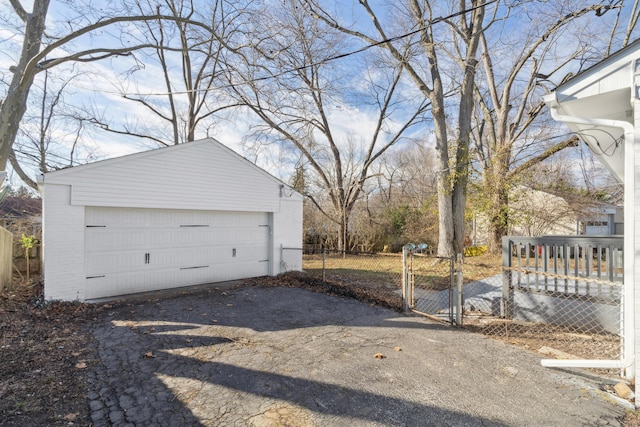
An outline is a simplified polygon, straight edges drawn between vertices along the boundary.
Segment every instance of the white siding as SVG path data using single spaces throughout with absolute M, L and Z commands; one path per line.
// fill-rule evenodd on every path
M 47 185 L 43 200 L 43 216 L 45 220 L 43 226 L 43 246 L 45 289 L 45 299 L 50 300 L 85 300 L 84 290 L 85 279 L 84 260 L 84 206 L 70 206 L 70 199 L 71 187 L 63 185 Z
M 638 57 L 637 48 L 628 47 L 630 48 L 615 53 L 608 59 L 583 72 L 572 80 L 570 84 L 562 85 L 558 91 L 558 100 L 562 102 L 574 99 L 615 91 L 621 89 L 628 89 L 630 84 L 629 77 L 632 71 L 632 60 Z
M 71 203 L 75 205 L 181 209 L 218 210 L 274 212 L 279 210 L 280 182 L 245 159 L 213 140 L 203 140 L 128 156 L 46 174 L 44 182 L 73 185 Z
M 302 248 L 303 237 L 302 234 L 302 213 L 303 205 L 298 195 L 294 195 L 289 198 L 283 197 L 281 200 L 281 207 L 279 212 L 274 214 L 273 225 L 273 231 L 277 239 L 274 239 L 273 255 L 274 263 L 273 269 L 274 274 L 295 270 L 302 270 L 302 250 L 292 249 L 281 251 L 281 247 L 290 248 Z
M 43 181 L 45 292 L 46 299 L 82 300 L 149 290 L 281 273 L 281 246 L 300 247 L 302 243 L 302 196 L 250 162 L 213 140 L 203 140 L 46 174 Z M 150 252 L 154 262 L 161 261 L 165 267 L 145 270 L 129 260 L 139 260 Z M 214 217 L 219 223 L 210 223 L 207 231 L 184 228 L 177 231 L 171 228 L 180 225 L 197 225 Z M 287 253 L 287 269 L 301 269 L 301 253 Z M 243 230 L 243 218 L 259 218 L 259 229 Z M 109 221 L 112 233 L 104 234 L 100 227 L 86 227 Z M 203 243 L 213 238 L 214 228 L 218 244 L 207 248 Z M 190 243 L 195 241 L 200 249 L 191 248 Z M 152 249 L 142 251 L 141 243 Z
M 634 190 L 633 211 L 624 213 L 625 221 L 625 249 L 629 247 L 626 240 L 633 239 L 633 258 L 635 267 L 633 269 L 633 280 L 628 280 L 625 275 L 625 286 L 633 285 L 634 289 L 634 301 L 633 308 L 635 316 L 634 321 L 635 356 L 634 364 L 636 369 L 635 373 L 636 397 L 638 393 L 637 385 L 640 384 L 640 369 L 638 369 L 638 361 L 640 361 L 640 172 L 640 149 L 637 144 L 640 144 L 640 101 L 636 98 L 634 102 L 635 133 L 634 168 L 634 176 L 635 186 Z M 625 192 L 628 187 L 625 183 Z M 635 404 L 638 405 L 638 399 Z

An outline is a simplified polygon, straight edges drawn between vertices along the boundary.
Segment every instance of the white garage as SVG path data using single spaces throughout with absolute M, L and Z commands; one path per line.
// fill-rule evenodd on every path
M 59 300 L 86 300 L 161 289 L 276 274 L 302 268 L 302 195 L 213 139 L 206 139 L 49 173 L 43 176 L 40 186 L 43 197 L 43 227 L 45 298 Z

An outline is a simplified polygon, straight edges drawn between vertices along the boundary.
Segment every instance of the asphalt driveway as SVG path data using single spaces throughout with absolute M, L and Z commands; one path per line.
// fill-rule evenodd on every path
M 407 316 L 359 301 L 291 288 L 270 288 L 252 287 L 226 288 L 215 285 L 197 290 L 184 290 L 175 294 L 139 297 L 115 304 L 96 323 L 94 334 L 98 347 L 98 357 L 89 373 L 91 391 L 89 397 L 94 426 L 114 425 L 159 426 L 470 426 L 559 426 L 618 425 L 624 409 L 608 400 L 587 378 L 541 367 L 536 355 L 475 334 L 442 326 L 420 317 Z

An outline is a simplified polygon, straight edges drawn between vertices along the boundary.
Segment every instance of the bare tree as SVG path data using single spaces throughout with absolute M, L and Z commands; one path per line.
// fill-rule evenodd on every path
M 41 85 L 37 83 L 32 99 L 32 105 L 24 117 L 23 124 L 20 128 L 15 143 L 12 148 L 9 159 L 14 170 L 25 184 L 37 190 L 36 180 L 31 175 L 32 170 L 42 173 L 87 162 L 96 158 L 96 152 L 86 144 L 83 137 L 86 126 L 86 122 L 77 115 L 77 106 L 67 103 L 66 96 L 72 97 L 74 92 L 68 91 L 68 86 L 80 75 L 71 68 L 65 74 L 70 77 L 60 78 L 52 77 L 48 71 L 44 71 Z
M 170 145 L 195 140 L 197 130 L 208 135 L 215 124 L 216 116 L 223 111 L 235 107 L 232 100 L 225 97 L 225 92 L 217 88 L 223 85 L 222 77 L 228 52 L 233 50 L 232 46 L 238 33 L 242 43 L 245 38 L 243 18 L 250 16 L 241 3 L 218 0 L 204 4 L 196 4 L 188 0 L 165 0 L 160 2 L 137 0 L 129 5 L 141 15 L 157 13 L 169 15 L 182 20 L 170 21 L 160 19 L 142 22 L 146 31 L 130 33 L 128 37 L 153 47 L 142 52 L 138 57 L 146 65 L 131 72 L 124 81 L 116 82 L 124 99 L 131 101 L 147 113 L 144 122 L 130 122 L 118 125 L 109 123 L 99 111 L 93 115 L 92 121 L 105 131 L 148 139 L 159 145 Z M 162 90 L 157 95 L 128 93 L 130 82 L 147 78 L 151 75 L 145 68 L 156 70 L 155 64 L 160 69 Z M 206 31 L 190 23 L 194 20 L 208 23 L 212 31 Z
M 633 0 L 632 6 L 630 1 L 620 0 L 612 4 L 617 10 L 616 17 L 611 29 L 608 43 L 604 52 L 603 57 L 607 57 L 616 46 L 622 48 L 628 45 L 634 35 L 640 16 L 640 0 Z M 620 23 L 624 24 L 625 19 L 627 19 L 626 26 L 622 32 L 619 31 Z M 617 42 L 621 37 L 621 42 Z M 598 13 L 602 13 L 601 9 Z
M 541 95 L 549 81 L 566 75 L 568 66 L 573 70 L 599 59 L 599 53 L 592 54 L 590 50 L 596 50 L 592 37 L 587 37 L 588 20 L 581 24 L 578 20 L 590 13 L 600 23 L 611 6 L 609 1 L 586 6 L 581 2 L 559 2 L 555 8 L 533 2 L 527 5 L 526 14 L 511 13 L 507 26 L 517 23 L 520 30 L 517 35 L 506 35 L 503 27 L 494 27 L 494 32 L 485 32 L 481 35 L 482 57 L 475 92 L 478 116 L 474 130 L 475 151 L 482 180 L 482 193 L 484 204 L 481 208 L 488 215 L 488 245 L 491 252 L 501 251 L 501 238 L 508 233 L 510 227 L 509 202 L 510 188 L 520 180 L 524 171 L 564 149 L 577 146 L 579 138 L 567 136 L 552 139 L 550 130 L 555 130 L 553 126 L 546 123 Z M 591 28 L 602 28 L 592 22 Z M 565 49 L 557 48 L 561 42 Z
M 421 122 L 430 105 L 427 99 L 406 92 L 402 64 L 388 63 L 387 59 L 370 56 L 360 56 L 355 60 L 339 64 L 325 59 L 339 54 L 346 41 L 320 21 L 315 20 L 298 7 L 296 1 L 284 1 L 282 10 L 263 11 L 261 18 L 264 26 L 258 33 L 271 35 L 244 54 L 244 62 L 236 66 L 236 78 L 245 79 L 245 84 L 233 86 L 237 98 L 265 124 L 255 128 L 252 144 L 278 144 L 294 149 L 293 158 L 303 157 L 309 174 L 307 184 L 311 189 L 307 194 L 315 205 L 338 229 L 338 245 L 340 249 L 348 248 L 348 224 L 353 207 L 362 194 L 363 185 L 370 177 L 371 167 L 387 149 L 409 136 L 412 127 Z
M 385 22 L 367 0 L 360 0 L 359 4 L 370 19 L 374 29 L 374 35 L 353 28 L 328 12 L 315 0 L 302 0 L 307 10 L 319 19 L 344 33 L 385 49 L 401 65 L 420 93 L 431 101 L 436 150 L 439 220 L 438 255 L 443 256 L 452 256 L 463 250 L 464 242 L 466 192 L 468 176 L 470 137 L 472 119 L 474 82 L 477 66 L 477 54 L 481 35 L 485 28 L 485 0 L 479 0 L 452 2 L 433 2 L 425 0 L 408 0 L 406 5 L 396 5 L 391 15 L 397 17 L 397 22 Z M 458 69 L 448 69 L 447 53 L 440 48 L 447 44 L 456 46 L 463 58 Z M 448 103 L 447 93 L 455 92 L 455 107 Z M 453 117 L 454 123 L 453 129 L 449 128 L 448 117 Z M 405 30 L 404 34 L 394 33 L 396 26 Z M 456 76 L 455 80 L 451 79 L 449 73 Z
M 49 9 L 50 0 L 34 0 L 30 13 L 26 10 L 20 0 L 9 0 L 13 12 L 22 24 L 22 49 L 16 64 L 10 67 L 11 76 L 0 104 L 0 170 L 4 170 L 26 109 L 28 96 L 36 75 L 41 72 L 67 62 L 90 62 L 118 56 L 129 56 L 134 52 L 144 49 L 157 47 L 144 43 L 115 46 L 112 38 L 105 38 L 107 44 L 84 49 L 74 49 L 72 43 L 105 29 L 119 31 L 119 24 L 165 21 L 188 23 L 206 32 L 213 33 L 209 24 L 187 18 L 165 15 L 157 12 L 147 15 L 133 15 L 123 12 L 114 12 L 110 15 L 97 17 L 91 21 L 89 13 L 80 16 L 78 20 L 81 24 L 77 27 L 69 20 L 66 27 L 54 29 L 57 33 L 45 35 L 45 22 Z

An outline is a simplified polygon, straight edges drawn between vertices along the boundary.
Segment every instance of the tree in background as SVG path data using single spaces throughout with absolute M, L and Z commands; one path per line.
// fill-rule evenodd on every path
M 41 81 L 35 82 L 32 90 L 31 105 L 25 114 L 15 142 L 11 150 L 9 159 L 14 170 L 25 184 L 32 188 L 37 190 L 37 183 L 27 171 L 27 167 L 42 173 L 84 163 L 97 158 L 96 149 L 88 144 L 82 138 L 87 125 L 84 119 L 78 117 L 78 107 L 68 102 L 68 98 L 73 98 L 74 92 L 67 87 L 80 75 L 71 66 L 63 79 L 48 72 L 43 72 Z
M 342 36 L 324 23 L 311 17 L 293 0 L 282 2 L 283 8 L 268 8 L 255 17 L 259 25 L 255 31 L 263 37 L 243 52 L 229 79 L 235 98 L 264 123 L 253 127 L 254 132 L 248 143 L 257 151 L 256 146 L 282 147 L 296 163 L 303 159 L 308 198 L 330 223 L 328 230 L 336 229 L 337 247 L 343 251 L 349 247 L 349 223 L 351 214 L 369 178 L 372 166 L 391 147 L 410 137 L 412 128 L 423 121 L 429 106 L 428 100 L 407 90 L 402 65 L 385 57 L 366 54 L 341 62 L 327 60 L 342 53 L 351 46 Z
M 60 22 L 50 19 L 51 24 L 45 34 L 45 24 L 49 11 L 50 0 L 34 0 L 29 12 L 19 0 L 9 0 L 10 7 L 6 5 L 7 0 L 3 0 L 3 13 L 0 18 L 5 26 L 13 26 L 16 33 L 22 36 L 22 48 L 15 61 L 7 70 L 2 70 L 1 75 L 10 77 L 1 79 L 3 93 L 0 103 L 0 170 L 5 170 L 8 161 L 27 107 L 27 101 L 34 81 L 39 74 L 62 64 L 73 62 L 80 63 L 93 62 L 118 57 L 133 57 L 133 52 L 155 47 L 143 42 L 139 43 L 127 43 L 125 39 L 118 37 L 124 33 L 123 25 L 134 24 L 138 25 L 147 21 L 164 21 L 188 23 L 205 32 L 212 32 L 212 28 L 208 23 L 170 15 L 164 15 L 158 10 L 146 15 L 133 15 L 126 7 L 120 8 L 115 3 L 104 9 L 92 8 L 84 9 L 85 5 L 78 5 L 78 11 L 72 3 L 65 11 L 73 15 Z M 82 41 L 91 47 L 75 47 Z
M 563 79 L 569 69 L 575 71 L 600 59 L 600 54 L 594 51 L 596 34 L 589 34 L 589 29 L 602 28 L 592 22 L 589 17 L 602 22 L 612 6 L 610 2 L 602 2 L 584 7 L 584 2 L 565 1 L 555 4 L 532 2 L 519 7 L 528 13 L 513 13 L 511 18 L 483 33 L 481 37 L 481 66 L 476 83 L 475 100 L 477 104 L 474 132 L 474 151 L 484 203 L 475 205 L 488 216 L 488 249 L 496 253 L 501 250 L 501 240 L 510 228 L 509 201 L 512 187 L 521 182 L 526 170 L 564 149 L 577 146 L 578 138 L 574 136 L 554 137 L 557 127 L 550 123 L 541 97 L 544 88 L 540 83 L 553 79 Z M 574 46 L 570 49 L 557 49 L 559 44 Z M 516 24 L 520 31 L 509 31 Z
M 377 11 L 368 0 L 359 0 L 362 10 L 370 19 L 372 30 L 359 30 L 345 22 L 337 13 L 330 13 L 324 3 L 318 0 L 300 0 L 306 9 L 324 23 L 348 35 L 386 50 L 411 80 L 415 89 L 430 101 L 436 153 L 438 197 L 438 256 L 453 256 L 463 250 L 465 233 L 465 212 L 470 152 L 470 136 L 472 123 L 474 84 L 477 67 L 477 57 L 481 35 L 490 24 L 485 22 L 486 2 L 482 0 L 440 2 L 409 0 L 405 3 L 388 5 L 387 15 L 393 18 L 385 20 L 383 11 Z M 447 47 L 460 53 L 461 60 L 456 63 L 450 62 Z
M 158 19 L 141 22 L 143 31 L 127 31 L 127 41 L 149 46 L 136 55 L 140 65 L 129 72 L 124 80 L 115 81 L 114 86 L 119 88 L 122 98 L 141 108 L 144 119 L 115 125 L 106 112 L 97 109 L 90 119 L 102 129 L 111 132 L 149 140 L 160 146 L 173 145 L 195 140 L 197 135 L 206 136 L 213 132 L 220 113 L 236 106 L 219 87 L 224 84 L 223 76 L 228 54 L 234 50 L 234 44 L 246 42 L 245 30 L 250 28 L 245 21 L 249 19 L 249 11 L 243 7 L 243 2 L 229 2 L 222 0 L 195 4 L 191 0 L 135 1 L 124 0 L 124 4 L 141 16 L 161 15 L 172 16 L 175 20 Z M 148 79 L 151 75 L 160 83 L 153 87 L 155 94 L 143 92 L 149 91 Z M 207 30 L 198 25 L 194 25 L 193 20 L 211 27 Z

